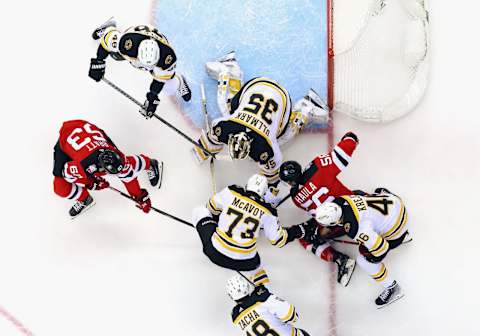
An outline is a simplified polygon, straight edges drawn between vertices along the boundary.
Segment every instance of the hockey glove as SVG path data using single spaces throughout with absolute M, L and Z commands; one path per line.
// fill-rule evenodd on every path
M 316 239 L 317 241 L 318 233 L 318 225 L 315 219 L 311 218 L 313 219 L 311 219 L 304 223 L 300 224 L 305 232 L 303 237 L 300 237 L 305 240 L 313 243 Z
M 360 245 L 359 247 L 359 251 L 361 255 L 363 255 L 368 262 L 376 264 L 380 263 L 385 258 L 388 253 L 388 250 L 383 254 L 379 256 L 374 256 L 364 245 Z
M 135 197 L 136 202 L 137 200 L 137 205 L 135 205 L 145 213 L 147 213 L 150 211 L 151 207 L 151 201 L 148 193 L 147 190 L 143 189 L 141 189 L 141 193 L 139 196 Z
M 104 60 L 100 60 L 95 58 L 92 58 L 90 64 L 89 76 L 97 82 L 98 82 L 102 79 L 105 74 L 106 64 Z
M 87 189 L 92 190 L 101 190 L 109 187 L 109 182 L 104 179 L 101 177 L 96 177 L 92 179 L 92 181 L 88 184 L 86 185 Z
M 149 119 L 153 116 L 156 111 L 157 107 L 159 103 L 158 96 L 157 94 L 151 91 L 149 91 L 146 96 L 147 98 L 144 104 L 142 109 L 139 111 L 148 119 Z
M 341 140 L 345 140 L 347 138 L 351 138 L 357 143 L 359 143 L 359 139 L 358 139 L 357 135 L 352 132 L 347 132 L 341 139 Z

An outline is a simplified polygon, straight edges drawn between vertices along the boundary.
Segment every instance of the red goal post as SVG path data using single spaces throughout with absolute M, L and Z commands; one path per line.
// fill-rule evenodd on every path
M 343 113 L 357 119 L 372 122 L 385 122 L 397 119 L 414 109 L 423 96 L 428 84 L 429 58 L 429 34 L 428 30 L 429 20 L 426 0 L 327 0 L 328 12 L 328 102 L 333 111 Z

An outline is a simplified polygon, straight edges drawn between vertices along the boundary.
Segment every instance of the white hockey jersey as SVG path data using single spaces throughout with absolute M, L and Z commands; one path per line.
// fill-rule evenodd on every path
M 260 287 L 245 302 L 235 307 L 232 312 L 232 322 L 241 330 L 243 335 L 251 336 L 260 335 L 297 336 L 303 335 L 300 329 L 295 328 L 293 324 L 297 321 L 298 317 L 295 307 L 286 301 L 270 293 L 264 287 Z
M 291 110 L 291 103 L 289 93 L 280 85 L 277 82 L 267 78 L 260 77 L 247 82 L 241 89 L 238 101 L 232 104 L 232 114 L 230 119 L 242 124 L 262 136 L 272 147 L 272 139 L 276 139 L 282 135 L 285 131 L 289 121 Z
M 254 198 L 242 188 L 237 186 L 230 186 L 212 196 L 207 205 L 210 212 L 214 215 L 219 215 L 218 227 L 212 237 L 213 246 L 221 253 L 233 259 L 240 260 L 250 259 L 256 255 L 256 244 L 260 229 L 263 228 L 266 236 L 272 244 L 278 247 L 283 247 L 287 242 L 288 235 L 286 230 L 281 227 L 278 223 L 277 212 L 271 205 L 261 200 Z
M 374 256 L 378 257 L 388 252 L 389 246 L 388 241 L 394 240 L 400 238 L 408 229 L 408 215 L 403 202 L 398 196 L 391 194 L 375 195 L 365 197 L 361 196 L 343 196 L 339 199 L 346 201 L 349 206 L 344 212 L 344 228 L 350 238 L 354 239 L 365 246 Z
M 122 33 L 115 28 L 109 28 L 100 40 L 101 45 L 107 52 L 118 52 L 136 68 L 150 72 L 153 78 L 160 82 L 165 82 L 174 77 L 177 58 L 174 51 L 166 37 L 154 27 L 145 25 L 135 26 L 129 28 Z M 140 42 L 145 36 L 156 41 L 160 49 L 160 58 L 157 64 L 150 68 L 146 68 L 138 60 L 138 58 L 134 50 L 138 48 L 139 40 Z

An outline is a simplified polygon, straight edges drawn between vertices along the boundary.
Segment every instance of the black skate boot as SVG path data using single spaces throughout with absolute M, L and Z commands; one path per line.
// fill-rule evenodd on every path
M 116 22 L 112 16 L 110 19 L 109 19 L 104 23 L 95 29 L 93 33 L 92 32 L 92 37 L 94 40 L 98 40 L 99 39 L 104 35 L 105 29 L 109 28 L 110 27 L 116 27 Z
M 150 167 L 147 171 L 147 174 L 151 185 L 154 187 L 160 188 L 162 183 L 163 171 L 163 162 L 159 162 L 155 159 L 151 159 L 150 162 Z
M 90 195 L 83 201 L 84 202 L 78 201 L 73 205 L 69 211 L 70 217 L 71 215 L 71 219 L 75 219 L 76 218 L 82 213 L 89 209 L 89 208 L 95 204 L 93 199 Z
M 334 258 L 334 262 L 338 265 L 337 282 L 343 286 L 346 287 L 349 283 L 355 269 L 356 265 L 356 261 L 348 256 L 335 250 Z
M 381 187 L 377 187 L 374 192 L 376 194 L 394 194 L 390 192 L 387 188 Z
M 187 82 L 185 77 L 182 74 L 181 77 L 181 81 L 178 90 L 179 95 L 181 96 L 183 100 L 187 102 L 191 100 L 192 96 L 191 90 Z
M 384 307 L 404 297 L 404 294 L 400 286 L 395 280 L 392 285 L 384 290 L 377 298 L 375 301 L 376 304 L 379 309 Z

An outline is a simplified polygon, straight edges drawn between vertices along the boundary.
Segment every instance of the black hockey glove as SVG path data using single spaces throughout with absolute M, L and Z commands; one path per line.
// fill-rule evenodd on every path
M 347 138 L 351 138 L 357 143 L 359 143 L 359 139 L 358 139 L 357 135 L 352 132 L 348 132 L 340 139 L 343 140 Z
M 104 60 L 100 60 L 95 58 L 92 58 L 90 63 L 89 76 L 97 82 L 98 82 L 102 79 L 105 74 L 106 64 Z
M 139 111 L 148 119 L 150 119 L 154 114 L 160 101 L 158 100 L 158 96 L 155 92 L 149 91 L 146 96 L 147 98 L 142 109 Z
M 312 243 L 316 235 L 317 227 L 316 220 L 312 219 L 307 222 L 292 226 L 286 229 L 288 234 L 287 243 L 288 243 L 296 239 L 304 239 Z
M 304 236 L 302 238 L 307 241 L 312 242 L 312 243 L 316 241 L 318 237 L 318 225 L 315 219 L 311 218 L 306 222 L 299 225 L 303 227 L 303 228 L 305 232 Z

